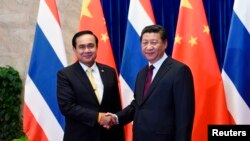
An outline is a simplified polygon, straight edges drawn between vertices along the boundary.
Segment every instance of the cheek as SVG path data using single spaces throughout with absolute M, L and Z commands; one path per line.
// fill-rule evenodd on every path
M 142 48 L 141 47 L 141 52 L 144 53 L 144 49 Z
M 75 53 L 77 54 L 76 55 L 79 57 L 81 57 L 83 53 L 79 51 Z
M 93 58 L 96 58 L 97 57 L 97 53 L 94 53 Z
M 146 51 L 145 50 L 141 50 L 141 52 L 145 57 L 146 55 Z
M 157 50 L 158 53 L 162 53 L 165 52 L 165 48 L 163 47 L 159 47 Z

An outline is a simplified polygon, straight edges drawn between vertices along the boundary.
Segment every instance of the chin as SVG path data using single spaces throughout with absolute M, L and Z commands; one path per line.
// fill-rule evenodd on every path
M 152 61 L 156 59 L 155 58 L 154 56 L 149 56 L 147 57 L 146 57 L 148 61 Z

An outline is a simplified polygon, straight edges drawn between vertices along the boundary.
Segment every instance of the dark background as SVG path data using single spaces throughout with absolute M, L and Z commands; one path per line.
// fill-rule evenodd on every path
M 207 19 L 209 25 L 213 43 L 217 58 L 220 69 L 223 65 L 224 58 L 227 41 L 232 13 L 234 0 L 203 0 L 204 8 L 206 13 Z M 102 5 L 104 14 L 106 21 L 109 34 L 114 55 L 118 71 L 120 71 L 120 67 L 122 59 L 126 29 L 129 6 L 130 0 L 101 0 Z M 178 14 L 179 10 L 180 0 L 151 0 L 151 3 L 155 17 L 156 23 L 165 27 L 167 31 L 168 37 L 168 45 L 166 53 L 171 56 L 172 52 L 175 33 L 178 18 Z

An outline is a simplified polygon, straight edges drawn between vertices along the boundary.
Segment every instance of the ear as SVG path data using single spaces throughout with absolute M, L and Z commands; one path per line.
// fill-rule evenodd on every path
M 76 48 L 72 46 L 72 49 L 75 54 L 76 52 Z
M 164 47 L 164 49 L 166 49 L 168 45 L 168 42 L 167 41 L 163 41 Z

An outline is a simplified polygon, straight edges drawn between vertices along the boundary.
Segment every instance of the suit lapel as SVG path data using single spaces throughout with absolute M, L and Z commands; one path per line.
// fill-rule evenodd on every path
M 108 78 L 107 77 L 105 74 L 105 70 L 101 64 L 97 63 L 96 62 L 100 75 L 101 79 L 103 83 L 105 89 L 105 85 L 106 83 Z
M 97 103 L 99 103 L 97 97 L 96 98 L 95 93 L 92 87 L 91 82 L 90 82 L 86 73 L 83 69 L 79 63 L 80 62 L 76 62 L 74 65 L 74 69 L 75 73 L 77 76 L 77 78 L 79 78 L 83 85 L 84 86 L 88 89 L 89 93 L 88 93 L 91 97 L 95 98 Z
M 141 73 L 142 76 L 140 77 L 141 79 L 137 81 L 140 81 L 136 84 L 139 85 L 137 87 L 139 88 L 139 92 L 137 93 L 142 94 L 137 97 L 138 98 L 138 102 L 141 103 L 142 103 L 143 99 L 143 93 L 146 79 L 147 71 L 147 64 L 143 69 Z
M 106 72 L 105 74 L 106 71 L 102 65 L 98 63 L 97 62 L 97 66 L 99 70 L 100 75 L 103 85 L 103 95 L 102 102 L 100 103 L 103 103 L 103 99 L 104 101 L 106 96 L 105 95 L 105 90 L 106 86 L 105 86 L 107 83 L 108 77 Z

